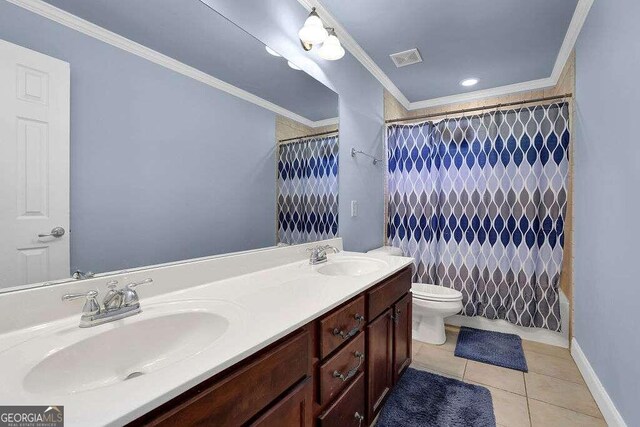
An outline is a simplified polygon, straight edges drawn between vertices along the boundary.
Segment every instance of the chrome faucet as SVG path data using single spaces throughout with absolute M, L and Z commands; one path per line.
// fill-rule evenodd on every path
M 150 278 L 137 282 L 130 283 L 123 288 L 117 289 L 118 281 L 112 280 L 106 284 L 109 290 L 103 299 L 102 305 L 98 302 L 97 297 L 99 292 L 96 290 L 91 290 L 85 293 L 69 294 L 63 295 L 62 300 L 67 301 L 78 299 L 84 297 L 86 301 L 82 311 L 82 314 L 79 326 L 82 328 L 95 326 L 132 316 L 141 312 L 139 297 L 134 288 L 143 284 L 148 284 L 154 281 Z
M 326 251 L 331 249 L 334 253 L 338 253 L 340 250 L 334 246 L 328 245 L 322 245 L 315 247 L 306 249 L 310 252 L 310 256 L 309 263 L 311 265 L 315 265 L 327 262 L 327 255 Z

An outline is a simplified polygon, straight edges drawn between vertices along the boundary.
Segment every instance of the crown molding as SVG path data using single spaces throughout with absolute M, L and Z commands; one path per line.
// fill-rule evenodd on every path
M 311 127 L 315 128 L 324 127 L 322 126 L 338 125 L 339 123 L 339 117 L 335 117 L 333 118 L 325 119 L 312 122 L 313 123 Z
M 575 46 L 576 42 L 590 10 L 595 0 L 579 0 L 566 33 L 564 40 L 558 55 L 550 78 L 554 80 L 556 85 L 568 60 Z
M 556 82 L 555 83 L 551 77 L 547 78 L 514 84 L 455 95 L 448 96 L 420 101 L 410 103 L 408 110 L 413 110 L 438 106 L 468 102 L 493 97 L 502 96 L 519 92 L 537 90 L 555 86 Z
M 302 5 L 309 11 L 314 7 L 327 26 L 334 28 L 344 48 L 350 52 L 406 109 L 410 104 L 409 100 L 373 60 L 348 32 L 326 8 L 321 4 L 319 0 L 297 0 Z
M 297 0 L 308 10 L 315 7 L 323 20 L 330 26 L 335 28 L 344 47 L 351 52 L 372 75 L 408 110 L 413 110 L 430 107 L 473 101 L 481 99 L 525 91 L 536 90 L 552 87 L 556 85 L 569 58 L 594 0 L 579 0 L 554 65 L 551 76 L 540 79 L 481 90 L 419 101 L 411 102 L 407 98 L 381 69 L 375 63 L 336 19 L 318 0 Z
M 318 121 L 313 121 L 280 106 L 255 95 L 163 54 L 67 12 L 41 0 L 6 0 L 9 2 L 57 23 L 135 55 L 212 87 L 303 124 L 312 127 L 318 127 L 323 125 L 324 120 Z

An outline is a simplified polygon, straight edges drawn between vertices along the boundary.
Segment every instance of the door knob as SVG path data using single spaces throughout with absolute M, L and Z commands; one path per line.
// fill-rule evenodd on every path
M 57 238 L 62 237 L 65 233 L 65 229 L 61 227 L 54 227 L 49 234 L 38 234 L 38 237 L 42 238 L 43 237 L 53 237 Z

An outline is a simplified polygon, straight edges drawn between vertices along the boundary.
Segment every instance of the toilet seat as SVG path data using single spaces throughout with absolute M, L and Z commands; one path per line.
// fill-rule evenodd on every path
M 439 302 L 454 302 L 462 300 L 462 293 L 454 289 L 446 287 L 431 284 L 413 283 L 411 288 L 413 297 L 415 299 Z

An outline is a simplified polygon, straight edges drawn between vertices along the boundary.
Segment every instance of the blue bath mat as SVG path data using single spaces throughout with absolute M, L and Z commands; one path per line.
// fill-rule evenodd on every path
M 376 427 L 496 427 L 491 394 L 486 388 L 466 383 L 434 374 L 409 368 L 392 391 L 379 416 Z
M 455 356 L 489 364 L 521 371 L 528 372 L 528 368 L 522 346 L 522 342 L 520 337 L 516 335 L 490 331 L 480 330 L 466 327 L 462 327 L 460 330 L 455 350 Z

